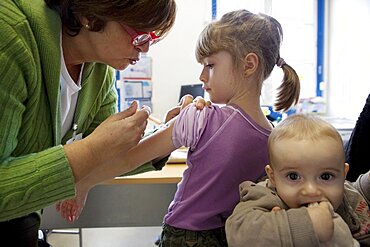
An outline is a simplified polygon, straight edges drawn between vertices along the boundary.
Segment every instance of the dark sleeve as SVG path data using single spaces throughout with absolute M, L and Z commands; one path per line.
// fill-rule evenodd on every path
M 364 107 L 360 114 L 349 140 L 346 144 L 345 147 L 346 162 L 351 166 L 347 175 L 347 180 L 352 181 L 356 181 L 360 174 L 366 173 L 369 169 L 370 157 L 369 158 L 370 134 L 370 93 Z

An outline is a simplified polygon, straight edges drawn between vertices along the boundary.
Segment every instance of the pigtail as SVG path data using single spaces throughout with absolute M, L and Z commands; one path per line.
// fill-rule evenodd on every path
M 286 64 L 284 60 L 280 58 L 279 58 L 277 62 L 277 65 L 283 69 L 284 75 L 282 82 L 282 84 L 278 87 L 277 100 L 274 106 L 276 111 L 286 111 L 293 105 L 297 104 L 299 99 L 300 91 L 300 81 L 298 76 L 296 72 L 290 65 Z

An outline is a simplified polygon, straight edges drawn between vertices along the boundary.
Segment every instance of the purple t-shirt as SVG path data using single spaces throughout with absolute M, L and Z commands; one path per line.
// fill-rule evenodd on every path
M 193 104 L 181 111 L 176 121 L 172 135 L 173 142 L 176 147 L 184 146 L 189 147 L 187 162 L 188 167 L 184 173 L 173 200 L 164 219 L 165 223 L 177 228 L 186 229 L 195 231 L 212 229 L 224 226 L 227 218 L 232 212 L 239 200 L 239 184 L 245 180 L 256 181 L 265 175 L 264 168 L 268 161 L 267 142 L 270 131 L 260 126 L 236 105 L 221 107 L 215 106 L 207 107 L 200 112 Z

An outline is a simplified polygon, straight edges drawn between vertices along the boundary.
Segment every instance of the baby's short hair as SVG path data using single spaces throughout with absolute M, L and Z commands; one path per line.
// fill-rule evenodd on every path
M 322 138 L 332 138 L 343 146 L 343 141 L 340 134 L 335 128 L 335 127 L 328 122 L 317 116 L 309 114 L 295 114 L 288 117 L 277 125 L 272 131 L 269 137 L 268 142 L 269 153 L 271 154 L 272 145 L 281 140 L 291 139 L 300 140 L 318 140 Z

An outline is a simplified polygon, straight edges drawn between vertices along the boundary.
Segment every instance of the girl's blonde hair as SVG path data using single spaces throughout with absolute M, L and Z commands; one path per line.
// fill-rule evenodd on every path
M 258 56 L 260 65 L 259 74 L 260 79 L 258 87 L 260 92 L 262 87 L 262 82 L 269 77 L 274 67 L 280 59 L 280 48 L 283 37 L 283 32 L 280 23 L 272 17 L 264 14 L 255 14 L 245 10 L 239 10 L 226 13 L 220 20 L 210 23 L 202 32 L 198 40 L 196 50 L 196 58 L 200 63 L 204 58 L 220 51 L 228 51 L 234 59 L 234 63 L 238 68 L 247 54 L 254 53 Z M 298 75 L 292 67 L 285 63 L 278 65 L 283 69 L 284 75 L 282 83 L 278 89 L 277 100 L 274 108 L 278 111 L 285 111 L 298 102 L 300 90 L 300 83 Z

